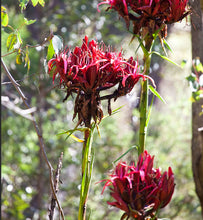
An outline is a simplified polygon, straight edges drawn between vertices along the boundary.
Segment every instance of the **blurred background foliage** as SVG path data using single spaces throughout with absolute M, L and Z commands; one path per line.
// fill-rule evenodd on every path
M 155 156 L 155 164 L 165 170 L 170 166 L 174 169 L 176 180 L 176 189 L 170 205 L 160 212 L 160 217 L 165 217 L 177 220 L 183 219 L 188 220 L 192 219 L 197 220 L 201 219 L 199 202 L 195 193 L 191 165 L 191 112 L 190 91 L 185 77 L 190 74 L 191 57 L 190 26 L 183 22 L 169 28 L 169 35 L 167 40 L 175 52 L 170 54 L 170 58 L 179 63 L 184 59 L 188 61 L 183 70 L 155 56 L 153 58 L 151 74 L 157 84 L 157 88 L 168 104 L 164 104 L 159 100 L 155 99 L 151 116 L 147 141 L 147 148 L 150 153 Z M 60 190 L 58 194 L 67 220 L 77 219 L 79 199 L 79 193 L 81 178 L 81 156 L 82 144 L 58 134 L 69 129 L 73 129 L 76 123 L 72 118 L 74 103 L 71 97 L 65 102 L 61 102 L 66 94 L 62 89 L 53 88 L 52 78 L 49 77 L 44 68 L 47 47 L 40 47 L 34 48 L 29 48 L 30 70 L 28 71 L 23 64 L 17 65 L 15 61 L 15 53 L 3 58 L 13 76 L 19 83 L 31 106 L 37 108 L 35 113 L 40 130 L 42 131 L 48 157 L 54 168 L 56 168 L 60 152 L 64 153 Z M 12 110 L 2 106 L 1 126 L 2 156 L 2 209 L 1 218 L 7 220 L 29 220 L 46 219 L 51 197 L 48 171 L 39 149 L 38 139 L 31 121 L 17 114 Z M 102 40 L 107 44 L 118 50 L 122 47 L 126 57 L 134 56 L 143 59 L 140 51 L 135 55 L 135 50 L 138 45 L 136 41 L 129 45 L 131 37 L 127 31 L 123 22 L 114 11 L 105 12 L 101 5 L 101 14 L 97 10 L 97 1 L 75 0 L 71 1 L 59 0 L 46 1 L 44 8 L 39 5 L 34 7 L 29 3 L 22 15 L 17 0 L 14 5 L 13 0 L 3 0 L 2 5 L 7 8 L 9 19 L 9 24 L 15 28 L 19 28 L 23 22 L 24 16 L 29 19 L 37 19 L 34 24 L 21 27 L 19 31 L 24 44 L 36 45 L 41 43 L 49 36 L 50 32 L 61 36 L 65 44 L 71 46 L 81 45 L 82 38 L 86 35 L 97 40 Z M 120 106 L 124 105 L 120 112 L 103 120 L 100 125 L 101 137 L 95 132 L 94 142 L 95 156 L 93 176 L 88 203 L 88 213 L 91 213 L 91 219 L 112 220 L 120 218 L 121 214 L 118 210 L 108 206 L 106 201 L 111 200 L 107 191 L 101 196 L 103 184 L 97 182 L 105 178 L 113 167 L 112 162 L 138 142 L 137 130 L 139 126 L 138 121 L 139 86 L 137 86 L 131 94 L 121 98 L 112 105 L 114 109 Z M 20 108 L 26 109 L 15 90 L 3 71 L 1 76 L 2 86 L 2 96 L 8 99 Z M 137 153 L 134 149 L 122 159 L 129 162 L 137 160 Z M 1 43 L 2 55 L 6 54 L 6 41 L 9 35 L 3 31 Z M 154 50 L 161 50 L 157 43 Z M 82 138 L 81 133 L 76 133 L 76 136 Z M 107 103 L 103 103 L 105 111 Z

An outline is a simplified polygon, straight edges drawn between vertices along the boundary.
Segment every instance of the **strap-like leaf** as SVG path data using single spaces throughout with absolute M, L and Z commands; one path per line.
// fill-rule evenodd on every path
M 112 162 L 114 164 L 122 158 L 128 153 L 132 150 L 134 149 L 138 149 L 139 148 L 135 145 L 130 148 L 124 153 L 122 155 Z
M 164 38 L 163 42 L 166 47 L 172 52 L 173 52 L 170 46 L 166 40 Z
M 180 65 L 173 61 L 169 58 L 163 55 L 162 55 L 159 53 L 155 51 L 153 51 L 152 54 L 155 54 L 166 60 L 171 63 L 179 67 L 182 67 Z
M 70 137 L 74 139 L 75 141 L 80 142 L 84 142 L 84 141 L 78 138 L 74 135 L 72 134 L 76 131 L 84 132 L 85 130 L 89 130 L 89 128 L 85 128 L 87 127 L 83 128 L 77 128 L 68 130 L 57 134 L 58 135 L 67 134 L 68 136 L 67 135 L 66 140 Z
M 164 99 L 157 91 L 153 86 L 149 85 L 148 86 L 148 87 L 153 94 L 159 98 L 162 102 L 166 104 L 166 101 Z

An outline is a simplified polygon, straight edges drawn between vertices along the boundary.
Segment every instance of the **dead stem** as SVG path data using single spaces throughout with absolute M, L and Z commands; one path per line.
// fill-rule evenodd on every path
M 62 152 L 59 159 L 55 175 L 55 180 L 54 185 L 55 193 L 57 194 L 59 189 L 60 175 L 60 174 L 62 167 L 63 152 Z M 50 211 L 49 215 L 49 219 L 52 220 L 53 220 L 55 205 L 56 207 L 56 200 L 53 194 L 52 193 L 51 203 L 49 211 Z

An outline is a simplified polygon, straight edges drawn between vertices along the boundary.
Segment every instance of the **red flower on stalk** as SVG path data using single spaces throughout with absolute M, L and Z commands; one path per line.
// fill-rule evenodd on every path
M 77 95 L 75 102 L 74 114 L 73 119 L 78 115 L 79 123 L 89 127 L 91 119 L 92 117 L 96 121 L 100 122 L 103 116 L 103 113 L 100 106 L 101 100 L 107 99 L 108 103 L 109 115 L 111 112 L 110 103 L 111 99 L 115 100 L 119 97 L 125 95 L 131 91 L 141 77 L 145 80 L 145 76 L 139 72 L 138 63 L 131 58 L 127 60 L 123 58 L 122 52 L 112 52 L 109 47 L 106 47 L 103 43 L 99 44 L 93 40 L 89 42 L 87 36 L 86 36 L 81 47 L 76 47 L 72 52 L 70 49 L 66 49 L 60 53 L 56 55 L 57 56 L 48 62 L 49 73 L 53 72 L 53 80 L 55 80 L 55 76 L 59 76 L 60 80 L 60 84 L 67 88 L 67 94 L 64 100 L 66 100 L 70 94 L 76 93 Z M 116 86 L 118 84 L 118 88 L 108 95 L 104 96 L 100 96 L 100 92 Z
M 190 13 L 192 13 L 188 10 L 186 10 L 186 5 L 187 7 L 188 0 L 172 0 L 171 3 L 170 8 L 171 6 L 171 10 L 169 14 L 166 19 L 166 23 L 172 23 L 177 22 L 181 20 L 185 17 Z
M 112 174 L 110 175 L 110 179 L 104 180 L 102 181 L 106 181 L 102 193 L 108 185 L 111 191 L 111 195 L 116 201 L 107 203 L 118 208 L 125 212 L 121 218 L 122 219 L 131 217 L 137 220 L 143 220 L 147 217 L 154 217 L 158 209 L 163 208 L 170 202 L 175 187 L 174 180 L 174 175 L 170 166 L 168 169 L 168 173 L 166 170 L 162 175 L 160 168 L 157 169 L 153 168 L 154 155 L 153 157 L 146 151 L 140 155 L 136 166 L 129 166 L 124 162 L 120 162 L 116 167 Z
M 191 12 L 186 7 L 189 0 L 136 0 L 138 1 L 130 0 L 106 0 L 98 4 L 98 6 L 102 4 L 107 4 L 111 6 L 106 9 L 108 10 L 114 8 L 118 12 L 120 16 L 124 18 L 128 29 L 131 21 L 133 22 L 133 30 L 134 34 L 138 34 L 142 28 L 147 28 L 148 32 L 152 34 L 160 28 L 164 31 L 165 24 L 172 23 L 179 21 L 185 17 Z

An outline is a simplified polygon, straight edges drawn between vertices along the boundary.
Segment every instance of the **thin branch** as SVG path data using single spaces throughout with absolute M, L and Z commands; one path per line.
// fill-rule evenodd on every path
M 28 120 L 33 120 L 32 116 L 28 115 L 36 111 L 36 107 L 35 107 L 28 109 L 24 110 L 15 105 L 12 101 L 11 102 L 8 96 L 2 96 L 1 99 L 1 104 L 7 108 L 14 111 L 16 113 L 20 115 L 25 118 L 30 119 Z
M 29 73 L 29 75 L 27 75 L 21 79 L 17 80 L 15 80 L 18 84 L 18 82 L 22 82 L 27 79 L 34 75 L 37 75 L 39 73 L 31 73 L 33 74 Z M 8 81 L 10 82 L 2 82 L 1 85 L 13 84 L 11 83 L 13 82 Z
M 4 57 L 12 54 L 17 52 L 16 48 L 15 50 L 12 51 L 6 54 L 0 56 L 3 57 Z
M 54 185 L 55 193 L 57 194 L 59 189 L 60 175 L 60 174 L 62 167 L 63 152 L 62 152 L 60 157 L 58 163 L 55 175 L 55 180 Z M 49 219 L 52 220 L 53 220 L 55 205 L 56 207 L 56 200 L 53 194 L 52 195 L 50 208 Z
M 44 142 L 42 136 L 42 135 L 36 122 L 36 120 L 33 113 L 31 111 L 30 115 L 32 116 L 32 122 L 33 124 L 38 137 L 40 148 L 43 154 L 43 156 L 47 165 L 49 169 L 50 179 L 50 183 L 52 192 L 55 198 L 60 212 L 63 220 L 65 220 L 64 214 L 59 202 L 55 193 L 53 179 L 53 172 L 54 170 L 51 164 L 48 159 L 45 149 Z M 12 76 L 5 64 L 2 58 L 1 57 L 1 62 L 4 69 L 6 73 L 6 74 L 10 80 L 20 96 L 22 98 L 23 102 L 28 109 L 31 109 L 27 101 L 27 99 L 24 94 L 20 88 L 20 86 L 15 80 Z

